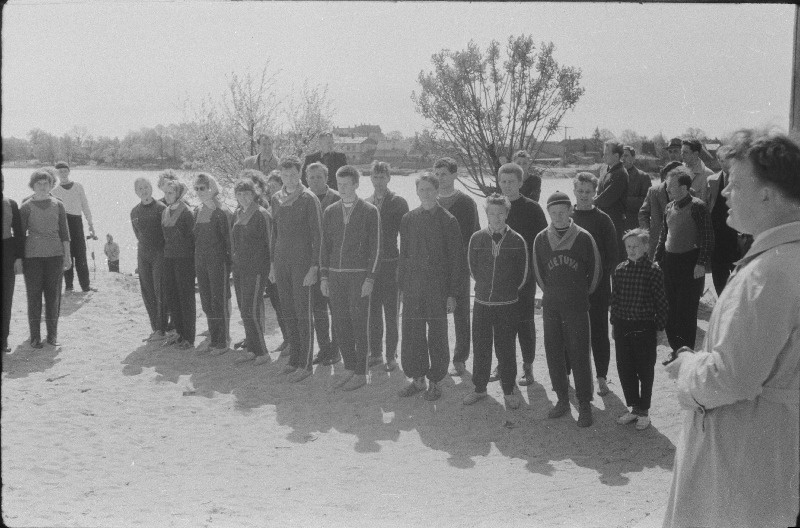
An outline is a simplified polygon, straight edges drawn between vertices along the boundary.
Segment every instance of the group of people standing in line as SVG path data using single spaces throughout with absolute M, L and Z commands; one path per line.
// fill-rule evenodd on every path
M 297 383 L 311 375 L 314 364 L 345 364 L 334 385 L 346 391 L 364 387 L 371 365 L 396 370 L 398 341 L 402 371 L 411 380 L 398 394 L 405 398 L 423 392 L 425 400 L 437 400 L 450 363 L 447 313 L 453 313 L 456 339 L 450 375 L 463 377 L 472 346 L 474 391 L 462 399 L 469 406 L 487 397 L 487 383 L 500 380 L 507 408 L 520 407 L 519 386 L 534 383 L 536 287 L 541 288 L 545 354 L 551 383 L 558 400 L 547 415 L 554 419 L 569 413 L 568 375 L 573 374 L 581 428 L 592 424 L 593 358 L 599 396 L 608 394 L 609 314 L 615 342 L 617 370 L 628 409 L 616 422 L 648 428 L 658 331 L 665 330 L 673 355 L 665 362 L 667 373 L 678 381 L 678 399 L 686 411 L 664 526 L 784 525 L 798 514 L 800 374 L 800 147 L 785 135 L 740 130 L 717 153 L 723 170 L 714 175 L 698 157 L 703 146 L 693 140 L 672 140 L 667 148 L 672 158 L 656 185 L 633 165 L 635 150 L 610 140 L 603 148 L 608 169 L 600 178 L 583 171 L 572 180 L 575 201 L 559 190 L 545 200 L 549 223 L 540 204 L 541 178 L 530 169 L 530 156 L 522 150 L 497 171 L 497 191 L 486 198 L 487 226 L 481 229 L 476 201 L 456 188 L 457 162 L 444 157 L 414 182 L 420 205 L 411 211 L 405 199 L 391 191 L 388 163 L 372 163 L 373 196 L 359 198 L 360 171 L 331 149 L 330 134 L 322 138 L 323 150 L 305 158 L 275 158 L 269 136 L 259 137 L 260 153 L 248 159 L 233 188 L 238 207 L 232 213 L 221 203 L 218 181 L 208 173 L 196 174 L 192 186 L 201 204 L 193 209 L 187 204 L 188 187 L 170 170 L 159 175 L 158 186 L 165 196 L 157 201 L 147 178 L 137 178 L 134 188 L 140 201 L 131 212 L 141 289 L 153 333 L 147 339 L 182 349 L 195 348 L 195 279 L 207 320 L 209 340 L 195 350 L 220 355 L 230 351 L 230 276 L 246 333 L 235 362 L 270 362 L 264 338 L 264 297 L 270 297 L 285 341 L 278 347 L 289 359 L 281 372 Z M 7 345 L 14 271 L 25 270 L 31 346 L 39 348 L 42 296 L 45 300 L 46 342 L 55 347 L 62 275 L 74 265 L 83 291 L 90 290 L 83 249 L 73 243 L 83 239 L 82 212 L 94 234 L 85 192 L 68 178 L 68 166 L 35 170 L 28 182 L 34 194 L 20 205 L 3 196 L 3 350 Z M 718 296 L 702 350 L 694 353 L 698 304 L 709 267 Z M 522 355 L 522 377 L 517 381 L 516 340 Z M 470 320 L 470 277 L 476 283 Z M 321 350 L 313 358 L 314 333 Z M 498 366 L 491 370 L 493 349 Z

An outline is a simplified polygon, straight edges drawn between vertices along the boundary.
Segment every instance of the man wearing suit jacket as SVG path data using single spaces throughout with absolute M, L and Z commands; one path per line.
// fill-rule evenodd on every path
M 622 238 L 625 227 L 625 219 L 626 203 L 628 192 L 628 174 L 621 160 L 623 153 L 623 144 L 610 140 L 604 144 L 604 160 L 607 165 L 607 171 L 600 178 L 596 196 L 594 200 L 594 205 L 607 214 L 614 224 L 617 235 L 618 250 L 617 262 L 624 260 L 626 255 Z
M 732 147 L 724 145 L 717 151 L 717 156 L 722 168 L 720 172 L 707 177 L 707 204 L 710 213 L 715 242 L 714 248 L 711 259 L 711 271 L 714 285 L 718 295 L 722 292 L 734 267 L 734 262 L 740 258 L 738 239 L 738 232 L 727 225 L 728 209 L 727 201 L 722 192 L 728 181 L 731 160 L 726 158 Z
M 626 201 L 626 208 L 625 231 L 639 227 L 638 220 L 638 213 L 647 194 L 648 189 L 651 187 L 651 180 L 648 174 L 638 169 L 634 164 L 636 154 L 634 147 L 625 145 L 622 160 L 624 166 L 628 174 L 628 191 Z
M 325 132 L 319 136 L 320 150 L 305 157 L 302 172 L 302 183 L 307 186 L 306 172 L 306 168 L 313 163 L 320 162 L 324 164 L 328 169 L 328 179 L 327 184 L 329 188 L 337 190 L 336 172 L 343 166 L 347 164 L 346 154 L 334 151 L 333 135 L 329 132 Z
M 258 137 L 258 142 L 260 149 L 259 154 L 249 157 L 244 160 L 245 169 L 252 169 L 257 170 L 267 175 L 273 170 L 278 169 L 278 160 L 273 153 L 273 141 L 270 136 L 263 134 Z
M 659 185 L 651 186 L 648 190 L 644 201 L 638 213 L 639 227 L 649 230 L 650 238 L 650 243 L 648 253 L 650 259 L 652 260 L 656 249 L 663 222 L 664 214 L 667 204 L 671 201 L 668 196 L 664 182 L 666 175 L 673 169 L 682 165 L 679 161 L 672 161 L 662 168 L 660 172 L 661 183 Z

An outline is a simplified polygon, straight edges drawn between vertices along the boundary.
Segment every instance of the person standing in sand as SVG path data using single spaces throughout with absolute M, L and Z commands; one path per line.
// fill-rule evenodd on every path
M 703 347 L 694 354 L 689 347 L 678 350 L 677 358 L 665 367 L 670 377 L 677 379 L 677 399 L 684 411 L 682 429 L 675 455 L 673 477 L 663 527 L 668 528 L 702 527 L 723 528 L 734 526 L 781 528 L 800 523 L 800 314 L 800 145 L 784 135 L 742 129 L 732 136 L 728 158 L 732 160 L 728 183 L 722 194 L 729 206 L 727 225 L 739 232 L 754 235 L 753 245 L 738 263 L 712 311 Z
M 16 275 L 22 271 L 22 261 L 24 257 L 25 239 L 22 229 L 20 212 L 16 201 L 3 195 L 2 202 L 2 309 L 2 352 L 10 352 L 8 345 L 8 338 L 10 331 L 10 321 Z M 0 183 L 4 192 L 4 179 L 0 173 Z
M 345 373 L 335 385 L 345 391 L 354 390 L 366 384 L 366 373 L 369 354 L 369 324 L 370 300 L 380 259 L 380 220 L 377 208 L 358 197 L 356 193 L 361 175 L 355 167 L 347 165 L 339 169 L 336 177 L 341 200 L 327 207 L 323 215 L 323 236 L 321 250 L 321 293 L 330 300 L 334 324 L 345 365 Z
M 198 347 L 196 352 L 201 353 L 210 350 L 211 355 L 222 355 L 228 351 L 230 343 L 229 334 L 230 270 L 231 266 L 230 213 L 219 200 L 219 185 L 212 175 L 200 172 L 195 178 L 194 189 L 201 201 L 194 213 L 195 267 L 202 308 L 206 315 L 209 332 L 208 347 Z
M 245 330 L 245 349 L 235 361 L 239 363 L 253 360 L 256 366 L 270 362 L 269 352 L 264 339 L 263 316 L 263 306 L 264 288 L 268 278 L 270 266 L 269 236 L 266 210 L 259 205 L 257 198 L 259 193 L 255 184 L 246 174 L 240 175 L 240 179 L 235 183 L 234 192 L 239 205 L 234 216 L 234 222 L 231 234 L 231 247 L 234 283 L 238 305 Z
M 175 334 L 168 338 L 166 344 L 174 344 L 180 349 L 186 350 L 194 347 L 196 328 L 195 268 L 194 257 L 195 249 L 193 229 L 194 225 L 194 216 L 183 199 L 187 190 L 186 184 L 175 180 L 167 180 L 162 188 L 167 206 L 162 213 L 162 228 L 165 241 L 163 285 L 167 305 L 175 326 Z
M 72 264 L 70 249 L 70 234 L 65 206 L 61 201 L 51 196 L 52 182 L 51 176 L 47 171 L 37 170 L 30 176 L 29 187 L 35 192 L 30 199 L 23 203 L 20 209 L 20 231 L 24 237 L 24 256 L 23 265 L 28 301 L 28 316 L 30 331 L 30 345 L 34 348 L 42 348 L 40 329 L 43 294 L 45 301 L 45 318 L 47 334 L 46 341 L 50 346 L 59 346 L 57 339 L 57 325 L 60 314 L 61 296 L 61 283 L 64 270 L 70 268 Z
M 614 224 L 617 235 L 618 250 L 615 265 L 625 259 L 625 254 L 621 240 L 625 227 L 625 217 L 628 188 L 628 174 L 621 160 L 624 152 L 622 144 L 610 139 L 604 143 L 603 158 L 607 165 L 606 172 L 599 178 L 597 193 L 594 199 L 594 204 L 609 216 Z
M 373 161 L 371 179 L 374 190 L 373 195 L 365 200 L 378 208 L 380 214 L 381 236 L 380 261 L 371 298 L 370 329 L 371 362 L 378 362 L 383 354 L 384 316 L 385 316 L 385 360 L 384 371 L 391 372 L 397 368 L 397 346 L 399 341 L 398 294 L 397 273 L 399 256 L 398 237 L 402 218 L 409 210 L 407 200 L 387 188 L 390 180 L 389 164 L 385 162 Z
M 74 265 L 64 272 L 65 290 L 70 293 L 73 289 L 73 268 L 78 276 L 78 280 L 83 292 L 97 291 L 90 286 L 90 277 L 87 259 L 86 240 L 83 227 L 83 215 L 85 215 L 89 229 L 89 237 L 96 239 L 91 213 L 85 191 L 81 184 L 70 180 L 70 169 L 68 164 L 64 162 L 59 162 L 55 165 L 60 181 L 60 185 L 54 187 L 51 192 L 53 196 L 61 200 L 65 207 L 70 231 L 71 245 L 71 255 L 74 261 Z
M 421 202 L 420 206 L 403 216 L 400 229 L 400 252 L 398 282 L 403 304 L 401 353 L 402 368 L 405 375 L 413 380 L 399 392 L 399 397 L 410 397 L 426 389 L 426 377 L 429 382 L 424 398 L 430 402 L 441 398 L 441 390 L 438 385 L 447 373 L 449 357 L 447 314 L 453 313 L 463 273 L 460 269 L 462 262 L 461 233 L 457 219 L 437 202 L 439 181 L 433 174 L 425 173 L 416 180 L 417 194 Z
M 132 209 L 130 214 L 133 230 L 138 242 L 137 249 L 137 266 L 141 293 L 151 325 L 151 335 L 143 341 L 156 341 L 165 339 L 165 332 L 167 324 L 166 304 L 163 289 L 163 279 L 164 239 L 161 221 L 166 205 L 160 201 L 154 200 L 152 194 L 152 185 L 148 179 L 141 177 L 135 180 L 134 189 L 141 202 Z
M 111 234 L 107 234 L 107 241 L 104 247 L 104 253 L 107 258 L 109 272 L 119 273 L 120 248 L 118 244 L 113 240 L 113 236 Z
M 280 166 L 283 188 L 272 196 L 271 207 L 273 219 L 271 256 L 272 260 L 269 276 L 270 281 L 277 284 L 281 300 L 281 306 L 289 334 L 291 353 L 288 363 L 283 367 L 282 374 L 291 374 L 290 381 L 299 383 L 313 373 L 312 357 L 313 345 L 312 288 L 318 279 L 320 251 L 322 232 L 322 214 L 318 198 L 300 182 L 301 161 L 296 156 L 288 156 L 281 159 Z

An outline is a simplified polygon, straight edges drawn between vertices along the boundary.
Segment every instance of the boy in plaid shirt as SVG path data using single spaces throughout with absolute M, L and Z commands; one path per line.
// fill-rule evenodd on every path
M 616 352 L 616 358 L 618 373 L 627 405 L 632 409 L 618 418 L 617 423 L 626 425 L 635 421 L 637 430 L 646 429 L 650 424 L 648 413 L 650 407 L 656 357 L 656 332 L 664 329 L 667 320 L 668 306 L 664 284 L 664 275 L 660 267 L 648 259 L 649 233 L 643 229 L 634 229 L 623 234 L 623 241 L 628 258 L 617 266 L 612 276 L 612 290 L 610 308 Z

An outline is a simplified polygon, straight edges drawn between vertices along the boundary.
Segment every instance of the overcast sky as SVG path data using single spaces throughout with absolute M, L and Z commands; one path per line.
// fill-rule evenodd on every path
M 596 126 L 618 133 L 629 128 L 647 136 L 662 131 L 668 138 L 696 126 L 712 136 L 726 134 L 739 127 L 772 124 L 788 129 L 794 12 L 792 5 L 586 4 L 501 3 L 239 2 L 109 2 L 100 4 L 83 2 L 12 1 L 4 7 L 2 34 L 2 135 L 22 137 L 35 126 L 59 135 L 80 124 L 96 135 L 123 136 L 128 130 L 183 121 L 182 100 L 223 94 L 230 72 L 257 71 L 270 58 L 287 94 L 307 79 L 313 84 L 327 84 L 335 108 L 334 123 L 339 126 L 367 123 L 410 134 L 428 125 L 415 111 L 410 96 L 421 70 L 430 70 L 430 56 L 443 48 L 463 49 L 471 39 L 484 48 L 493 38 L 505 43 L 509 35 L 532 34 L 536 41 L 553 41 L 557 62 L 582 69 L 586 94 L 562 122 L 571 137 L 589 136 Z

